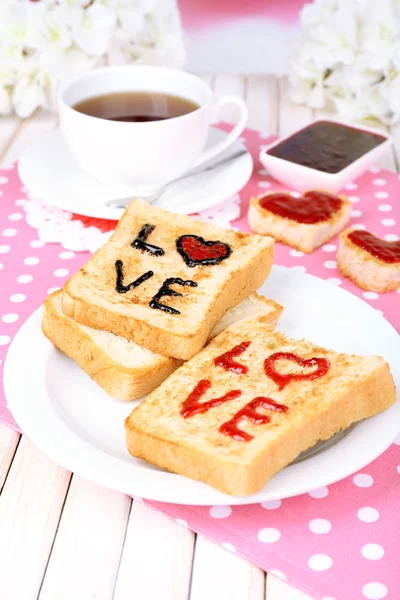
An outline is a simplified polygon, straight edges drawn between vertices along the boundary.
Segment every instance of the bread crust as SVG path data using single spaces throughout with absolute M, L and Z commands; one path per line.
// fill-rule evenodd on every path
M 153 362 L 145 367 L 126 367 L 113 360 L 100 346 L 96 344 L 80 325 L 69 318 L 59 314 L 56 309 L 54 302 L 61 292 L 56 291 L 45 300 L 42 324 L 42 330 L 45 335 L 58 349 L 71 358 L 101 387 L 110 395 L 121 400 L 128 401 L 139 398 L 153 390 L 159 385 L 177 368 L 181 365 L 183 361 L 158 355 Z
M 261 317 L 238 324 L 222 333 L 199 354 L 180 368 L 132 412 L 125 422 L 127 447 L 131 454 L 174 472 L 206 483 L 228 494 L 242 497 L 261 490 L 273 475 L 318 441 L 328 439 L 338 431 L 349 426 L 354 422 L 380 412 L 396 401 L 394 382 L 387 363 L 381 357 L 362 357 L 334 353 L 303 340 L 297 341 L 269 329 Z M 282 349 L 291 349 L 303 357 L 322 356 L 331 362 L 330 369 L 324 378 L 291 383 L 282 391 L 261 372 L 264 357 Z M 260 395 L 270 397 L 288 406 L 288 413 L 273 413 L 270 424 L 253 425 L 245 421 L 240 423 L 240 427 L 255 436 L 250 442 L 241 442 L 219 433 L 218 427 L 229 418 L 250 399 Z M 219 396 L 234 388 L 243 390 L 243 397 L 185 420 L 180 414 L 182 403 L 198 381 L 205 378 L 212 380 L 210 398 Z M 238 375 L 215 369 L 212 359 L 244 340 L 250 340 L 254 345 L 253 354 L 240 358 L 250 368 L 249 375 Z M 254 375 L 256 365 L 258 375 Z
M 266 235 L 273 237 L 275 241 L 283 243 L 306 253 L 312 253 L 314 250 L 327 242 L 344 228 L 350 218 L 351 208 L 351 204 L 345 195 L 337 195 L 342 199 L 343 203 L 341 209 L 334 214 L 330 219 L 319 223 L 311 224 L 304 224 L 275 214 L 261 207 L 259 203 L 260 197 L 255 197 L 251 198 L 249 207 L 248 218 L 250 229 L 255 233 Z M 262 197 L 275 193 L 272 191 L 262 195 Z
M 62 305 L 64 314 L 81 323 L 97 329 L 107 330 L 161 355 L 186 360 L 190 358 L 204 346 L 212 329 L 226 311 L 246 298 L 264 282 L 271 269 L 273 261 L 273 239 L 220 229 L 211 225 L 180 215 L 173 215 L 150 206 L 139 200 L 133 200 L 122 217 L 114 234 L 104 248 L 96 252 L 86 265 L 65 284 L 63 292 Z M 160 311 L 148 309 L 148 303 L 136 306 L 132 301 L 128 307 L 126 300 L 114 293 L 112 300 L 104 298 L 101 290 L 96 294 L 93 289 L 93 265 L 113 261 L 125 251 L 128 260 L 150 260 L 137 250 L 135 255 L 129 244 L 123 248 L 121 237 L 128 222 L 137 219 L 140 224 L 144 218 L 165 222 L 175 231 L 197 234 L 213 239 L 218 239 L 238 245 L 230 258 L 216 267 L 204 267 L 188 268 L 176 252 L 174 266 L 179 267 L 180 273 L 165 272 L 163 278 L 177 275 L 198 280 L 201 287 L 205 276 L 209 275 L 212 288 L 207 304 L 200 307 L 199 300 L 194 300 L 191 313 L 178 315 L 174 318 Z M 190 294 L 183 293 L 188 297 L 182 300 L 190 303 Z M 213 271 L 204 271 L 204 269 L 216 269 Z M 154 285 L 151 278 L 148 285 Z M 102 268 L 96 267 L 97 274 Z M 156 290 L 152 289 L 150 298 Z M 112 257 L 107 258 L 107 251 Z
M 338 267 L 342 274 L 350 279 L 359 287 L 365 290 L 379 292 L 389 292 L 400 288 L 400 263 L 395 263 L 389 264 L 372 255 L 352 242 L 348 235 L 356 228 L 349 228 L 341 233 L 339 240 L 339 247 L 336 259 Z

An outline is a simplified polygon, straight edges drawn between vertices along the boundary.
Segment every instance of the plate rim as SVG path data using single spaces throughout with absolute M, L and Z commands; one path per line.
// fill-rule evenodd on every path
M 17 332 L 9 348 L 5 362 L 3 380 L 8 407 L 25 435 L 42 451 L 65 468 L 94 482 L 133 496 L 138 496 L 155 501 L 204 506 L 252 504 L 299 495 L 346 478 L 371 462 L 389 447 L 399 432 L 400 403 L 399 399 L 389 408 L 373 417 L 360 422 L 352 432 L 334 446 L 296 465 L 290 465 L 272 478 L 278 486 L 283 473 L 285 478 L 296 471 L 313 471 L 324 465 L 327 459 L 334 462 L 336 455 L 346 454 L 346 449 L 368 440 L 363 449 L 364 453 L 362 460 L 359 452 L 354 454 L 359 460 L 349 461 L 347 455 L 347 468 L 340 467 L 334 475 L 323 477 L 314 485 L 300 483 L 293 485 L 290 493 L 268 493 L 268 486 L 256 494 L 244 497 L 229 496 L 203 483 L 172 473 L 150 469 L 128 462 L 90 444 L 86 439 L 79 436 L 61 417 L 54 407 L 46 385 L 47 366 L 52 352 L 57 351 L 48 339 L 41 333 L 40 324 L 42 306 L 34 311 Z M 44 406 L 51 407 L 50 422 L 57 425 L 56 431 L 46 429 L 40 417 L 35 421 L 30 420 L 29 412 L 24 414 L 24 402 L 19 399 L 25 390 L 32 389 L 32 377 L 12 377 L 21 362 L 21 354 L 28 353 L 29 344 L 25 344 L 25 339 L 29 334 L 39 339 L 40 351 L 36 353 L 39 357 L 41 368 L 31 368 L 41 387 L 34 392 L 44 398 Z M 327 282 L 310 274 L 293 271 L 289 268 L 274 265 L 274 272 L 283 276 L 288 275 L 300 281 L 307 277 L 329 286 Z M 371 306 L 350 292 L 335 286 L 337 293 L 349 295 L 354 301 L 374 310 Z M 386 435 L 371 443 L 371 439 L 378 424 L 385 425 Z M 374 317 L 385 323 L 385 327 L 398 337 L 400 347 L 400 337 L 394 327 L 382 316 L 375 312 Z M 400 373 L 394 372 L 397 389 L 400 389 Z M 131 477 L 132 473 L 140 475 L 141 482 Z M 67 443 L 59 444 L 67 431 Z M 81 451 L 73 453 L 74 443 Z M 33 406 L 32 393 L 28 406 Z M 186 498 L 176 497 L 181 492 Z M 127 414 L 131 411 L 127 402 Z

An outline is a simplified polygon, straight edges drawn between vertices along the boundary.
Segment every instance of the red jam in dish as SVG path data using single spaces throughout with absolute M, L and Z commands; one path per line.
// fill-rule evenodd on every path
M 273 400 L 274 399 L 263 397 L 256 397 L 235 414 L 232 419 L 222 424 L 219 429 L 220 432 L 233 438 L 238 441 L 246 442 L 251 440 L 255 437 L 239 428 L 238 424 L 243 418 L 257 424 L 265 424 L 270 422 L 270 417 L 266 415 L 257 412 L 257 408 L 261 407 L 270 410 L 280 412 L 288 412 L 288 407 Z
M 242 393 L 240 390 L 233 390 L 218 398 L 212 399 L 206 402 L 200 403 L 199 401 L 204 394 L 211 388 L 211 382 L 208 380 L 200 380 L 188 397 L 183 403 L 180 415 L 181 414 L 185 419 L 194 416 L 195 414 L 207 412 L 212 408 L 220 405 L 226 402 L 240 397 Z
M 194 235 L 181 235 L 176 241 L 177 251 L 182 257 L 187 266 L 192 267 L 203 265 L 216 265 L 229 257 L 232 252 L 231 247 L 226 243 L 219 241 L 206 241 L 202 237 Z
M 278 386 L 279 391 L 283 389 L 293 380 L 297 381 L 302 380 L 312 380 L 324 376 L 328 371 L 330 367 L 330 363 L 327 359 L 314 357 L 309 359 L 305 359 L 297 355 L 287 352 L 278 352 L 270 355 L 264 362 L 264 368 L 265 374 L 273 380 Z M 305 368 L 316 367 L 318 368 L 316 370 L 305 373 L 280 373 L 276 370 L 275 363 L 280 360 L 292 361 Z
M 310 168 L 327 173 L 337 173 L 374 148 L 385 142 L 387 137 L 343 124 L 327 121 L 318 121 L 295 133 L 291 136 L 267 151 L 267 154 Z
M 396 241 L 390 242 L 382 240 L 370 232 L 363 230 L 353 230 L 347 237 L 356 245 L 366 251 L 373 256 L 389 264 L 400 262 L 400 241 Z
M 335 213 L 341 209 L 343 202 L 339 197 L 324 191 L 312 190 L 307 192 L 300 197 L 294 197 L 287 193 L 283 192 L 279 192 L 268 194 L 259 199 L 259 203 L 262 208 L 282 217 L 304 224 L 313 224 L 324 221 L 329 220 Z
M 238 374 L 246 374 L 248 371 L 248 367 L 237 362 L 233 359 L 239 356 L 245 352 L 245 350 L 249 347 L 251 342 L 243 342 L 238 345 L 234 347 L 229 351 L 219 356 L 214 359 L 214 363 L 216 366 L 220 366 L 226 370 L 231 371 Z

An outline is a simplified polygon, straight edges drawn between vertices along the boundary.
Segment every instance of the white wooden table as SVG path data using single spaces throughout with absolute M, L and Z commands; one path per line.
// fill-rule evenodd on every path
M 220 547 L 197 535 L 140 502 L 82 479 L 59 466 L 41 453 L 25 437 L 0 424 L 0 572 L 1 600 L 186 600 L 311 600 L 309 597 Z M 221 75 L 205 78 L 212 85 L 217 97 L 227 93 L 236 94 L 246 99 L 250 113 L 248 125 L 266 133 L 284 135 L 309 122 L 317 115 L 309 109 L 292 105 L 286 93 L 287 83 L 272 76 L 246 76 Z M 54 115 L 39 114 L 24 122 L 14 118 L 0 118 L 0 164 L 16 160 L 27 145 L 44 131 L 56 127 L 57 119 Z M 397 171 L 399 143 L 381 166 Z M 228 107 L 220 117 L 227 122 L 235 119 Z

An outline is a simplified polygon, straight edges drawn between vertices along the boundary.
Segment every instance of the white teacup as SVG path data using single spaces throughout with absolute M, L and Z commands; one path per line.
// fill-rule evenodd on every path
M 58 99 L 61 128 L 71 152 L 84 170 L 98 180 L 113 184 L 124 184 L 137 194 L 148 194 L 185 173 L 189 168 L 198 166 L 219 154 L 234 142 L 244 129 L 247 119 L 247 106 L 240 98 L 225 96 L 214 105 L 212 89 L 202 80 L 191 74 L 161 67 L 129 66 L 101 68 L 69 81 L 61 88 Z M 139 122 L 120 122 L 93 117 L 74 110 L 73 106 L 90 97 L 126 91 L 160 92 L 182 97 L 197 103 L 199 108 L 182 116 L 157 121 Z M 211 123 L 218 120 L 218 110 L 227 103 L 236 104 L 239 110 L 238 120 L 232 131 L 221 141 L 205 151 L 204 149 Z

